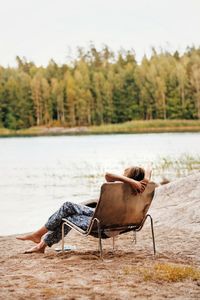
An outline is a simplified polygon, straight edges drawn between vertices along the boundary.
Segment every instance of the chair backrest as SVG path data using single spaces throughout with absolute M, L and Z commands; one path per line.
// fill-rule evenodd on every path
M 100 197 L 98 202 L 94 213 L 93 218 L 97 218 L 100 222 L 101 228 L 120 227 L 131 225 L 139 226 L 143 220 L 147 212 L 153 198 L 155 189 L 156 183 L 150 182 L 143 193 L 135 195 L 130 185 L 123 183 L 106 183 L 102 185 L 101 190 Z

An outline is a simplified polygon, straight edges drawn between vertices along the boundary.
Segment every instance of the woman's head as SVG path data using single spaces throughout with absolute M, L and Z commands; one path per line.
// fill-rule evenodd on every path
M 143 179 L 144 179 L 145 174 L 145 170 L 143 168 L 139 167 L 131 167 L 126 169 L 125 168 L 124 175 L 125 176 L 131 178 L 135 180 L 140 181 Z

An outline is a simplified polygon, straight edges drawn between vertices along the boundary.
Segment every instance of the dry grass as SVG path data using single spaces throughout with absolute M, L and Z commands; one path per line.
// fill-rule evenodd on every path
M 189 280 L 196 281 L 200 280 L 200 270 L 194 267 L 190 266 L 172 264 L 164 263 L 156 263 L 156 264 L 149 268 L 144 268 L 142 267 L 138 269 L 125 268 L 124 270 L 124 274 L 127 275 L 138 272 L 143 278 L 143 280 L 147 281 L 158 282 L 178 282 L 189 279 Z
M 149 133 L 153 132 L 157 133 L 164 132 L 200 132 L 200 120 L 133 120 L 124 123 L 116 124 L 103 124 L 99 126 L 77 127 L 73 128 L 61 127 L 54 127 L 56 124 L 47 127 L 43 126 L 37 126 L 25 129 L 16 130 L 11 130 L 3 128 L 0 128 L 0 136 L 34 136 L 51 135 L 84 134 L 99 134 L 122 133 Z M 50 129 L 54 129 L 53 131 Z
M 200 131 L 200 120 L 144 120 L 132 120 L 134 121 L 129 121 L 124 123 L 118 124 L 109 124 L 97 126 L 92 126 L 88 128 L 89 131 L 93 133 L 136 133 L 163 132 L 191 132 Z
M 54 288 L 46 287 L 47 288 L 43 288 L 41 291 L 41 294 L 45 296 L 51 297 L 54 296 L 58 296 L 58 294 L 59 290 Z

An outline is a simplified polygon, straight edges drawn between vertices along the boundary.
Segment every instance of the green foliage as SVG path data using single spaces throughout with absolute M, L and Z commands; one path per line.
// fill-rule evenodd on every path
M 87 50 L 80 48 L 76 59 L 69 64 L 58 65 L 55 61 L 51 60 L 46 68 L 36 66 L 33 62 L 29 62 L 24 58 L 17 57 L 17 68 L 6 68 L 0 67 L 0 127 L 17 130 L 34 126 L 85 126 L 121 123 L 133 120 L 174 119 L 200 119 L 200 49 L 190 48 L 181 56 L 177 51 L 173 54 L 166 52 L 157 53 L 154 48 L 150 58 L 144 57 L 140 64 L 136 62 L 134 52 L 122 50 L 115 55 L 106 45 L 99 52 L 93 44 Z

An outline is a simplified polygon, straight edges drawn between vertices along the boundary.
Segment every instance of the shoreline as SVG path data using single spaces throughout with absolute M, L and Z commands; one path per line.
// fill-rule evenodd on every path
M 66 127 L 59 127 L 37 126 L 25 129 L 15 130 L 8 129 L 4 128 L 0 128 L 0 137 L 23 137 L 46 136 L 53 136 L 76 135 L 86 135 L 109 134 L 123 134 L 162 133 L 167 133 L 200 132 L 200 120 L 151 120 L 147 121 L 131 121 L 119 124 L 110 124 L 95 126 Z

